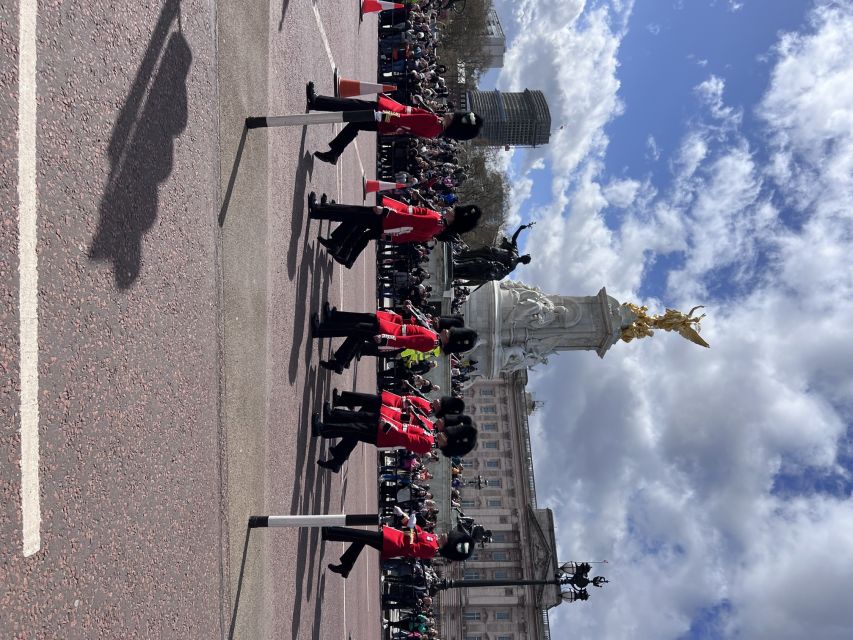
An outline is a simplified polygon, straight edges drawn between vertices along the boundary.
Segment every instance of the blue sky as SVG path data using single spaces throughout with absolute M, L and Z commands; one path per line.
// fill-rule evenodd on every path
M 578 638 L 848 638 L 853 622 L 848 593 L 853 583 L 853 324 L 853 41 L 853 3 L 849 0 L 515 0 L 496 0 L 509 45 L 504 68 L 485 77 L 483 88 L 544 90 L 555 126 L 549 146 L 501 153 L 499 162 L 511 178 L 511 224 L 534 219 L 538 225 L 523 237 L 535 260 L 513 276 L 555 294 L 591 295 L 604 285 L 616 299 L 648 305 L 653 312 L 704 304 L 703 335 L 712 345 L 707 351 L 669 334 L 613 347 L 602 361 L 591 353 L 564 354 L 531 373 L 531 390 L 546 405 L 532 416 L 538 492 L 542 503 L 555 509 L 562 559 L 608 557 L 611 584 L 583 605 L 564 605 L 552 612 L 553 625 L 570 625 Z

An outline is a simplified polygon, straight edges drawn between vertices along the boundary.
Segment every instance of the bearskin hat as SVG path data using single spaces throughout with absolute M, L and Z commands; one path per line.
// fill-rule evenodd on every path
M 470 421 L 469 416 L 463 416 L 468 419 L 468 424 L 454 424 L 449 426 L 445 423 L 445 433 L 447 440 L 447 444 L 440 449 L 446 457 L 463 456 L 467 454 L 475 448 L 477 443 L 477 429 Z
M 478 136 L 483 125 L 483 118 L 479 115 L 473 112 L 455 112 L 450 123 L 446 126 L 441 135 L 447 138 L 451 138 L 457 140 L 470 140 Z
M 447 533 L 447 541 L 438 549 L 438 553 L 443 557 L 452 561 L 464 561 L 468 559 L 473 552 L 475 547 L 473 539 L 469 534 L 456 530 Z
M 482 212 L 478 206 L 474 205 L 458 205 L 454 207 L 454 219 L 452 223 L 446 226 L 446 230 L 452 233 L 461 234 L 469 232 L 475 228 L 482 214 Z
M 465 404 L 462 399 L 449 396 L 442 396 L 440 399 L 440 403 L 438 408 L 435 412 L 436 417 L 441 417 L 448 416 L 451 414 L 461 414 L 465 409 Z
M 446 353 L 459 353 L 467 351 L 474 347 L 478 338 L 477 332 L 470 328 L 464 327 L 453 327 L 448 330 L 448 336 L 447 343 L 442 346 L 442 351 Z

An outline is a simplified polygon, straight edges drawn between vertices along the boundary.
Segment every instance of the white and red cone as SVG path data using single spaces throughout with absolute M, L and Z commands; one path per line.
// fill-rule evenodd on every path
M 362 0 L 361 11 L 362 14 L 379 12 L 390 9 L 398 9 L 403 8 L 404 4 L 382 0 Z
M 363 200 L 367 198 L 367 194 L 400 189 L 404 189 L 410 186 L 408 183 L 403 183 L 375 180 L 363 178 Z
M 395 92 L 397 88 L 396 85 L 361 81 L 337 77 L 336 80 L 336 96 L 342 98 L 349 98 L 359 96 L 364 96 L 374 94 Z

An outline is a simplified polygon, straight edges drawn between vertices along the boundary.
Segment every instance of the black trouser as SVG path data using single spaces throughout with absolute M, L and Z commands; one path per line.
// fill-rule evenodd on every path
M 341 406 L 345 406 L 353 408 L 359 408 L 363 411 L 379 412 L 381 405 L 381 395 L 356 392 L 345 391 L 339 394 L 336 405 Z
M 377 413 L 348 411 L 335 408 L 320 428 L 320 435 L 325 438 L 341 438 L 339 443 L 329 449 L 336 462 L 341 464 L 346 461 L 359 442 L 364 442 L 375 445 L 377 440 L 378 418 Z
M 322 321 L 317 330 L 315 337 L 347 337 L 354 336 L 362 339 L 371 338 L 378 333 L 379 324 L 375 313 L 367 313 L 336 311 Z
M 369 101 L 347 98 L 339 98 L 324 96 L 316 96 L 313 106 L 313 110 L 338 112 L 347 111 L 378 111 L 378 105 L 376 101 Z M 360 131 L 377 131 L 377 121 L 357 122 L 348 123 L 341 131 L 328 145 L 335 157 L 339 157 L 347 146 L 355 139 Z
M 341 222 L 332 233 L 330 238 L 334 244 L 333 251 L 344 261 L 353 262 L 367 246 L 371 240 L 375 240 L 381 237 L 383 231 L 382 216 L 375 213 L 373 207 L 355 205 L 328 204 L 324 205 L 315 205 L 309 216 L 314 219 L 323 219 Z
M 383 536 L 380 531 L 373 531 L 344 527 L 323 527 L 322 536 L 324 540 L 331 541 L 352 543 L 341 556 L 339 561 L 346 571 L 351 570 L 363 548 L 369 546 L 382 552 Z

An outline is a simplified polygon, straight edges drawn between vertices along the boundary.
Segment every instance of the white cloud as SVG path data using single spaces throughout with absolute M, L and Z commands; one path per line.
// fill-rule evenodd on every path
M 622 208 L 630 206 L 635 200 L 641 186 L 641 182 L 631 179 L 613 180 L 603 188 L 603 194 L 609 205 Z
M 695 89 L 704 107 L 668 160 L 673 180 L 664 191 L 638 177 L 603 178 L 604 125 L 620 112 L 614 57 L 609 110 L 588 109 L 547 157 L 555 177 L 551 201 L 537 213 L 541 222 L 531 233 L 538 248 L 524 277 L 548 291 L 590 296 L 603 284 L 619 299 L 649 303 L 653 311 L 706 303 L 703 334 L 713 348 L 705 351 L 671 333 L 614 347 L 602 362 L 591 352 L 564 354 L 531 375 L 531 389 L 548 403 L 532 419 L 540 501 L 555 508 L 562 559 L 610 559 L 606 573 L 613 582 L 582 605 L 564 605 L 552 614 L 552 628 L 569 627 L 578 637 L 679 639 L 700 613 L 721 605 L 717 627 L 720 637 L 757 639 L 846 638 L 853 623 L 846 591 L 853 564 L 853 501 L 849 496 L 798 490 L 791 495 L 773 490 L 780 473 L 821 477 L 850 474 L 838 464 L 853 412 L 853 122 L 853 7 L 820 1 L 805 30 L 781 36 L 770 61 L 773 73 L 756 113 L 766 127 L 761 136 L 743 130 L 742 109 L 726 104 L 725 80 L 712 75 Z M 674 256 L 662 300 L 637 298 L 655 261 Z M 626 207 L 616 222 L 602 217 L 607 205 Z
M 654 161 L 660 160 L 661 151 L 656 140 L 653 135 L 649 134 L 646 141 L 646 148 L 647 150 L 646 157 Z
M 695 90 L 697 94 L 708 107 L 714 118 L 734 124 L 739 124 L 742 115 L 740 111 L 728 106 L 724 106 L 723 95 L 725 84 L 723 79 L 712 74 L 708 79 L 697 86 Z

